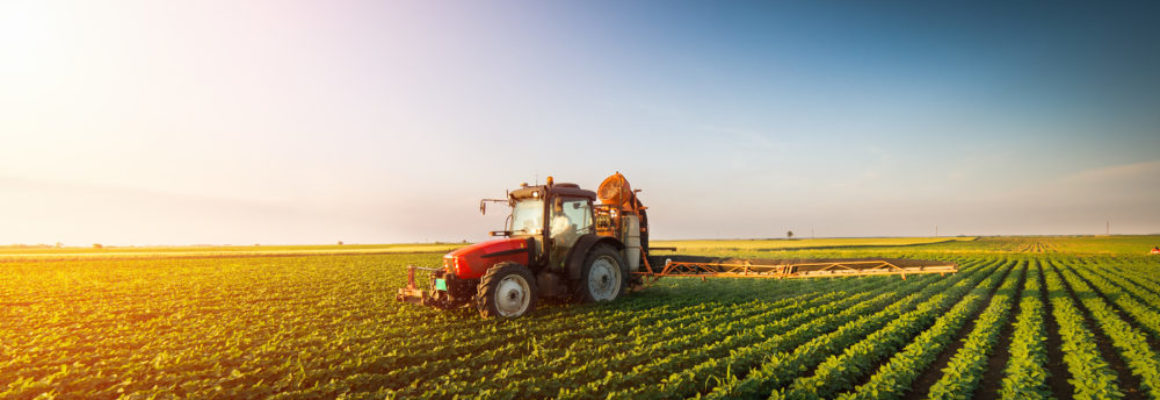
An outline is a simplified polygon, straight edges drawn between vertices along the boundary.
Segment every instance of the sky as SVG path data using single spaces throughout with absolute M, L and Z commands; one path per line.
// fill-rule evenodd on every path
M 649 208 L 653 239 L 785 237 L 915 236 L 948 235 L 1104 234 L 1160 233 L 1160 45 L 1159 4 L 1146 2 L 914 2 L 432 1 L 8 1 L 0 2 L 0 242 L 133 245 L 367 243 L 480 240 L 503 224 L 504 212 L 478 213 L 478 201 L 549 177 L 591 188 L 616 171 L 624 173 Z

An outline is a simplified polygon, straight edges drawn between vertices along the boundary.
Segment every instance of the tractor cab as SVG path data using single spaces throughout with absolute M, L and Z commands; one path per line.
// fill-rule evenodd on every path
M 399 290 L 398 300 L 445 308 L 453 308 L 473 303 L 483 316 L 517 317 L 531 310 L 540 298 L 585 302 L 614 300 L 628 290 L 630 284 L 639 284 L 640 280 L 631 274 L 638 271 L 647 243 L 641 240 L 646 231 L 643 209 L 621 174 L 617 173 L 605 180 L 601 187 L 601 195 L 570 183 L 555 183 L 550 176 L 546 184 L 531 186 L 523 184 L 504 199 L 481 200 L 480 211 L 486 214 L 487 203 L 506 203 L 510 211 L 503 230 L 492 231 L 490 235 L 504 238 L 474 244 L 451 252 L 444 256 L 443 268 L 409 267 L 409 286 Z M 415 270 L 431 272 L 430 292 L 417 288 L 414 282 Z
M 547 185 L 525 186 L 509 194 L 509 202 L 512 211 L 506 223 L 506 229 L 492 234 L 530 240 L 535 251 L 532 264 L 557 269 L 564 269 L 565 257 L 581 236 L 595 234 L 593 204 L 597 198 L 595 192 L 582 189 L 577 185 L 568 183 L 554 184 L 550 179 Z

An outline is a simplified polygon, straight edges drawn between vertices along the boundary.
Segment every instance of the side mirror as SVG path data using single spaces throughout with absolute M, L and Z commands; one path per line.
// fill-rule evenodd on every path
M 486 204 L 489 202 L 505 202 L 512 205 L 512 201 L 509 199 L 480 199 L 480 210 L 481 214 L 486 215 Z

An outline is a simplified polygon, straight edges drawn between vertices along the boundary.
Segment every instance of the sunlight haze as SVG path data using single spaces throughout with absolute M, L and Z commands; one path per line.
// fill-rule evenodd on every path
M 593 189 L 608 174 L 623 172 L 649 208 L 652 235 L 660 239 L 784 237 L 788 229 L 798 237 L 919 236 L 1002 234 L 1104 234 L 1160 233 L 1160 28 L 1152 2 L 1106 4 L 1096 13 L 1081 3 L 963 8 L 943 4 L 638 2 L 214 1 L 14 1 L 0 5 L 0 244 L 62 242 L 67 245 L 366 243 L 481 240 L 505 221 L 499 207 L 480 216 L 477 201 L 547 177 Z

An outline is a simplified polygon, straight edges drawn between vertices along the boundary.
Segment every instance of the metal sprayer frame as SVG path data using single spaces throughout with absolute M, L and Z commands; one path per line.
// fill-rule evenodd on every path
M 937 273 L 941 275 L 958 272 L 957 263 L 938 263 L 922 265 L 902 266 L 886 260 L 867 260 L 766 264 L 754 264 L 748 261 L 737 263 L 690 262 L 666 260 L 665 266 L 658 271 L 653 269 L 645 256 L 643 271 L 633 273 L 642 277 L 646 287 L 663 277 L 738 278 L 762 278 L 785 279 L 891 275 L 898 275 L 904 280 L 908 274 L 930 274 Z

